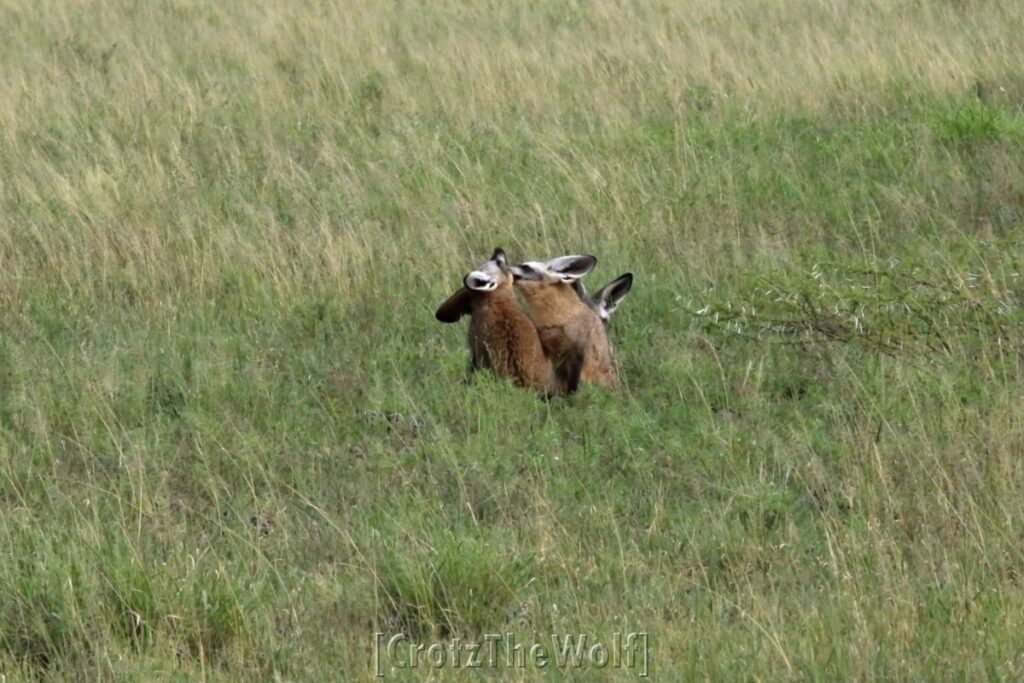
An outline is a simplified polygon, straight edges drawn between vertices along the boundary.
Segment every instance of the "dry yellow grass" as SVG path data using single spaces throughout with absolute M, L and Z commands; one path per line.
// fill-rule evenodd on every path
M 310 6 L 281 3 L 7 3 L 3 13 L 9 28 L 0 81 L 4 210 L 1 239 L 5 278 L 28 271 L 88 292 L 95 281 L 118 275 L 134 286 L 168 289 L 188 283 L 204 288 L 216 263 L 246 263 L 284 290 L 308 277 L 326 277 L 345 289 L 343 272 L 361 282 L 373 265 L 401 257 L 393 232 L 359 208 L 383 195 L 406 216 L 414 248 L 451 272 L 462 263 L 467 232 L 484 232 L 504 217 L 487 204 L 487 169 L 429 133 L 438 120 L 465 135 L 504 138 L 520 120 L 557 177 L 580 200 L 606 184 L 603 155 L 595 158 L 571 142 L 580 126 L 608 136 L 642 119 L 727 102 L 755 118 L 781 111 L 811 115 L 825 111 L 879 107 L 896 87 L 955 94 L 976 87 L 1017 89 L 1024 51 L 1018 36 L 1024 9 L 1016 2 L 596 2 L 501 3 L 335 2 Z M 308 211 L 288 229 L 278 224 L 267 191 L 274 184 L 309 201 Z M 455 195 L 446 216 L 396 180 L 400 168 L 422 168 L 431 192 Z M 377 138 L 356 119 L 387 121 L 392 134 Z M 312 200 L 329 188 L 341 210 L 332 213 Z M 229 220 L 217 214 L 216 201 L 238 203 Z M 521 208 L 544 224 L 544 206 Z M 203 194 L 222 180 L 226 185 L 216 200 Z M 305 147 L 290 144 L 295 135 L 308 138 Z

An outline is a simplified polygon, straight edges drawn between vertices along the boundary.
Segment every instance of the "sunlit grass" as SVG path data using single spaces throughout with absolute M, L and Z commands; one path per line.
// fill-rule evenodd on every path
M 535 635 L 648 631 L 654 679 L 1013 679 L 1022 676 L 1024 413 L 1021 364 L 1024 231 L 1024 6 L 1011 2 L 541 2 L 531 3 L 7 3 L 0 16 L 0 362 L 0 675 L 18 679 L 330 680 L 373 676 L 372 633 L 405 631 L 425 641 L 493 632 Z M 466 383 L 465 328 L 436 323 L 433 310 L 495 246 L 518 259 L 587 251 L 600 257 L 592 287 L 632 270 L 637 280 L 610 327 L 626 390 L 615 396 L 594 388 L 550 403 L 488 376 Z M 636 671 L 608 668 L 588 675 L 633 681 Z

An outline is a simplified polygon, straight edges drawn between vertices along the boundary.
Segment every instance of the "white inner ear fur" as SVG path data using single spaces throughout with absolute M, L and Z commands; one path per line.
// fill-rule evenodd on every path
M 624 295 L 624 293 L 619 296 L 613 296 L 614 292 L 607 292 L 600 297 L 599 306 L 610 313 L 616 309 Z
M 630 291 L 632 284 L 632 276 L 628 274 L 622 276 L 605 287 L 597 294 L 601 307 L 605 309 L 611 314 Z
M 478 291 L 491 291 L 497 287 L 497 282 L 495 278 L 488 274 L 481 271 L 475 271 L 466 276 L 464 284 L 469 288 Z
M 546 270 L 560 278 L 562 282 L 569 283 L 574 281 L 589 273 L 596 266 L 596 259 L 590 256 L 576 255 L 559 257 L 550 261 L 544 266 Z

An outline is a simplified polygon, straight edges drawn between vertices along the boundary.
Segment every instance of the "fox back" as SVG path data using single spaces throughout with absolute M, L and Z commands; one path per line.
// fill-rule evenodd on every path
M 528 315 L 536 327 L 544 350 L 553 363 L 559 383 L 570 393 L 577 389 L 580 381 L 592 382 L 612 387 L 619 385 L 604 327 L 598 314 L 582 300 L 573 287 L 573 283 L 592 269 L 597 262 L 593 256 L 565 256 L 544 263 L 526 262 L 512 269 Z

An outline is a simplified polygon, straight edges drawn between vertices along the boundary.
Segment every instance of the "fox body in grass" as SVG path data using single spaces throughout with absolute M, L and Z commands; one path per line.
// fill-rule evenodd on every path
M 441 322 L 454 323 L 465 315 L 470 315 L 469 340 L 472 370 L 490 368 L 500 376 L 511 378 L 518 385 L 535 389 L 545 395 L 573 393 L 581 382 L 590 382 L 613 388 L 619 385 L 618 375 L 611 359 L 611 347 L 605 329 L 611 314 L 631 287 L 632 274 L 624 274 L 590 297 L 579 280 L 595 266 L 596 258 L 588 256 L 561 257 L 545 263 L 529 262 L 510 269 L 504 252 L 499 249 L 480 269 L 466 276 L 463 287 L 441 305 L 435 315 Z M 510 284 L 514 280 L 526 309 L 525 313 L 519 306 Z
M 597 314 L 602 324 L 602 334 L 592 336 L 585 357 L 581 377 L 582 382 L 592 382 L 616 388 L 620 383 L 617 372 L 612 360 L 612 346 L 607 334 L 607 329 L 612 314 L 631 288 L 633 277 L 632 273 L 625 273 L 600 289 L 592 296 L 588 295 L 580 280 L 572 284 L 579 298 Z
M 513 277 L 503 251 L 497 248 L 489 261 L 465 277 L 464 286 L 437 309 L 435 317 L 442 322 L 453 323 L 465 315 L 470 315 L 468 339 L 471 357 L 471 370 L 490 368 L 499 376 L 512 379 L 515 384 L 533 389 L 544 395 L 565 393 L 556 378 L 553 365 L 545 353 L 535 326 L 519 306 L 513 286 Z
M 544 350 L 554 365 L 556 378 L 572 393 L 582 381 L 614 389 L 620 386 L 618 374 L 612 359 L 612 350 L 606 329 L 608 318 L 631 287 L 632 275 L 627 273 L 603 288 L 594 297 L 588 297 L 579 280 L 596 265 L 596 258 L 589 256 L 564 256 L 545 262 L 527 262 L 512 268 L 517 288 L 521 294 L 528 315 L 536 327 Z

